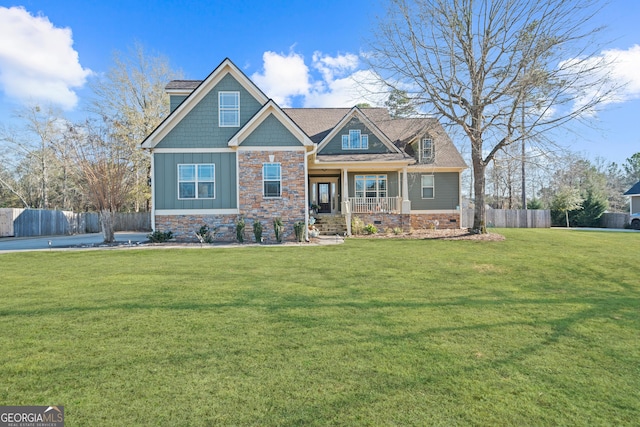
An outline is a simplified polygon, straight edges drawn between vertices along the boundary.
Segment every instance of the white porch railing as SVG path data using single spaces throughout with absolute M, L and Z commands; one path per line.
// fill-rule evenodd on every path
M 363 198 L 355 197 L 349 197 L 348 199 L 350 206 L 350 213 L 391 213 L 396 214 L 400 213 L 402 205 L 402 197 L 367 197 Z

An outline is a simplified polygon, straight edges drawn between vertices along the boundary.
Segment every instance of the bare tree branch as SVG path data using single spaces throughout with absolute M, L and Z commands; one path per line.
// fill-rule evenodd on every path
M 599 10 L 596 0 L 585 0 L 578 3 L 559 0 L 389 0 L 387 14 L 379 20 L 379 26 L 370 44 L 369 64 L 384 83 L 393 88 L 408 88 L 409 97 L 448 124 L 460 128 L 470 143 L 474 180 L 475 212 L 473 229 L 485 232 L 484 209 L 485 169 L 500 150 L 524 139 L 542 140 L 550 130 L 590 116 L 619 89 L 610 79 L 606 62 L 599 54 L 596 39 L 602 28 L 591 28 L 588 23 Z

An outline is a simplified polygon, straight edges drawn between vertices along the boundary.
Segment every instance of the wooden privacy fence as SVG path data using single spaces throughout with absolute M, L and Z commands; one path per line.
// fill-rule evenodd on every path
M 630 215 L 623 213 L 604 213 L 600 219 L 600 226 L 604 228 L 616 228 L 621 229 L 626 227 L 630 222 Z
M 0 208 L 0 237 L 22 237 L 52 235 L 64 235 L 102 232 L 98 213 L 93 212 L 77 213 L 66 211 L 31 209 Z M 115 231 L 151 231 L 151 220 L 149 212 L 140 212 L 138 213 L 116 213 Z
M 528 210 L 492 209 L 488 208 L 486 211 L 486 226 L 500 228 L 551 228 L 551 219 L 550 210 Z M 462 228 L 469 228 L 473 226 L 474 209 L 466 209 L 462 211 Z

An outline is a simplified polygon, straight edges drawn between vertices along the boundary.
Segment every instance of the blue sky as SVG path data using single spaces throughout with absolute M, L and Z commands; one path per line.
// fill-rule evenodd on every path
M 226 57 L 230 58 L 270 96 L 284 106 L 351 106 L 357 101 L 350 77 L 357 73 L 362 77 L 367 73 L 357 55 L 367 50 L 365 41 L 374 25 L 375 17 L 384 11 L 380 0 L 266 1 L 132 1 L 0 0 L 0 123 L 11 123 L 13 112 L 28 100 L 43 102 L 55 100 L 71 117 L 79 117 L 89 95 L 88 82 L 111 67 L 113 51 L 125 52 L 138 40 L 147 51 L 168 56 L 173 68 L 181 69 L 187 79 L 203 79 Z M 640 115 L 640 28 L 637 21 L 640 16 L 640 2 L 635 0 L 611 0 L 597 17 L 597 23 L 607 25 L 605 49 L 619 53 L 622 60 L 616 74 L 631 80 L 624 102 L 611 104 L 592 121 L 597 128 L 579 127 L 578 134 L 566 132 L 558 133 L 558 143 L 593 159 L 597 156 L 620 163 L 640 149 L 640 135 L 635 128 Z

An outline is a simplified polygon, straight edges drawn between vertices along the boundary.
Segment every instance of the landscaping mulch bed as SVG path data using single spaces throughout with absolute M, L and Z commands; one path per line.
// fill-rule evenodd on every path
M 388 233 L 380 233 L 368 235 L 364 235 L 352 236 L 355 238 L 381 238 L 404 239 L 429 239 L 452 240 L 468 240 L 491 241 L 501 241 L 506 240 L 504 236 L 496 233 L 476 234 L 471 232 L 466 229 L 444 229 L 440 230 L 415 230 L 409 233 L 402 233 L 398 234 Z

